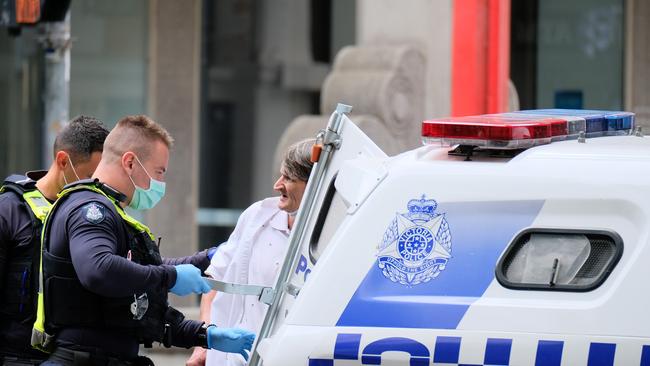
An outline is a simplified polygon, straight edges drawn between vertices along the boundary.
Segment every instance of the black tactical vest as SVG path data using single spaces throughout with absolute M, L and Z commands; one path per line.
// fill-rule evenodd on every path
M 167 328 L 183 320 L 182 315 L 168 305 L 166 288 L 160 288 L 122 298 L 113 298 L 103 297 L 85 289 L 79 281 L 70 258 L 60 258 L 49 253 L 49 224 L 63 202 L 76 193 L 89 190 L 97 193 L 100 201 L 105 201 L 108 208 L 116 217 L 122 217 L 121 226 L 118 230 L 118 236 L 123 242 L 118 244 L 118 255 L 142 265 L 161 265 L 162 261 L 159 251 L 147 227 L 141 224 L 125 213 L 118 203 L 122 194 L 96 181 L 84 180 L 66 187 L 55 205 L 45 224 L 43 239 L 43 275 L 45 319 L 45 329 L 48 334 L 56 334 L 57 330 L 67 327 L 81 327 L 118 330 L 137 339 L 139 343 L 150 346 L 152 342 L 161 342 L 167 346 L 171 345 L 171 333 Z

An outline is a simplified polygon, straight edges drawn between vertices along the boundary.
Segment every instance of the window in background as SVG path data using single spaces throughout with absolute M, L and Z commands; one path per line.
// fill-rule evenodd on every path
M 87 114 L 97 117 L 111 127 L 124 115 L 147 113 L 148 30 L 148 20 L 149 2 L 145 0 L 115 0 L 111 1 L 85 0 L 71 2 L 71 32 L 73 39 L 71 54 L 70 118 L 80 114 Z
M 623 59 L 623 0 L 577 0 L 573 1 L 547 0 L 539 2 L 538 44 L 537 61 L 537 107 L 542 108 L 556 107 L 563 108 L 608 109 L 622 109 Z
M 602 109 L 616 110 L 623 107 L 624 0 L 577 0 L 573 1 L 549 0 L 513 0 L 511 18 L 511 77 L 518 91 L 521 109 L 543 108 Z

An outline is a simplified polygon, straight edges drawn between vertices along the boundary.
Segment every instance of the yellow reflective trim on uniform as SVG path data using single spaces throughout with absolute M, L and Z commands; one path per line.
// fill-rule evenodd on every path
M 43 223 L 46 217 L 52 206 L 52 205 L 43 195 L 38 189 L 36 189 L 23 193 L 22 197 L 36 217 Z M 0 193 L 4 193 L 6 189 L 3 185 L 0 189 Z
M 41 244 L 39 260 L 39 286 L 37 296 L 37 300 L 36 319 L 33 326 L 31 338 L 31 347 L 50 354 L 53 350 L 54 342 L 54 336 L 50 335 L 45 332 L 45 323 L 43 286 L 43 260 L 42 256 L 43 250 L 43 235 L 45 231 L 45 223 L 46 225 L 47 215 L 42 219 L 43 224 L 41 231 Z M 48 208 L 48 213 L 56 204 L 56 202 Z
M 30 208 L 36 217 L 42 222 L 44 222 L 48 212 L 51 210 L 52 205 L 42 194 L 39 190 L 33 190 L 23 194 L 23 198 Z
M 37 317 L 32 330 L 31 343 L 32 347 L 39 350 L 48 353 L 52 353 L 54 346 L 54 336 L 46 333 L 44 326 L 45 322 L 44 307 L 44 299 L 42 291 L 39 291 L 37 301 Z

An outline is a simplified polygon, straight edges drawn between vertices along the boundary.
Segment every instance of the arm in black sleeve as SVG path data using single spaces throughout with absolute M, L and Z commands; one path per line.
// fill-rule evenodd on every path
M 178 347 L 188 348 L 198 346 L 204 346 L 199 338 L 199 334 L 201 331 L 201 327 L 204 323 L 199 321 L 193 320 L 188 320 L 186 319 L 181 322 L 175 326 L 171 326 L 172 336 L 172 345 Z
M 22 203 L 16 197 L 13 193 L 0 194 L 0 285 L 5 283 L 7 274 L 12 254 L 19 242 L 31 239 L 32 227 L 32 222 Z
M 206 270 L 210 264 L 210 260 L 208 257 L 208 250 L 205 250 L 198 252 L 193 255 L 184 257 L 174 258 L 164 258 L 163 263 L 168 265 L 191 264 L 199 268 L 202 272 Z
M 122 297 L 163 287 L 166 291 L 174 285 L 176 280 L 176 270 L 172 266 L 166 265 L 157 266 L 136 264 L 127 259 L 116 254 L 118 246 L 117 225 L 121 224 L 111 211 L 104 206 L 104 219 L 98 223 L 93 223 L 86 219 L 83 207 L 73 210 L 67 220 L 67 225 L 70 247 L 70 254 L 76 272 L 83 286 L 89 290 L 106 297 Z M 99 201 L 94 204 L 103 206 Z
M 6 265 L 8 261 L 8 242 L 2 237 L 0 237 L 0 293 L 3 293 L 2 284 L 5 283 L 5 274 L 7 270 L 7 266 Z
M 5 274 L 7 270 L 8 257 L 10 252 L 9 248 L 10 242 L 9 228 L 9 224 L 5 216 L 9 212 L 9 208 L 7 206 L 7 200 L 0 196 L 0 286 L 5 282 Z M 2 288 L 0 287 L 0 293 L 2 293 Z

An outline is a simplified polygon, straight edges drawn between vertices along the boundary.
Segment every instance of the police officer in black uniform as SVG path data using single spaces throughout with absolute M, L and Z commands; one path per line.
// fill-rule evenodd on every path
M 40 363 L 46 358 L 46 354 L 31 348 L 30 341 L 35 314 L 40 242 L 42 220 L 56 198 L 57 193 L 69 182 L 90 177 L 99 163 L 103 144 L 108 132 L 99 120 L 90 117 L 80 115 L 64 126 L 57 136 L 53 150 L 53 161 L 48 171 L 40 171 L 30 172 L 25 175 L 11 175 L 3 182 L 0 197 L 0 365 L 32 365 Z
M 127 205 L 135 209 L 151 209 L 165 194 L 164 176 L 167 168 L 172 140 L 166 130 L 146 116 L 130 116 L 119 121 L 106 140 L 102 159 L 92 180 L 80 181 L 65 188 L 47 219 L 43 236 L 43 323 L 35 326 L 41 347 L 53 347 L 53 353 L 43 365 L 133 365 L 148 364 L 138 355 L 139 343 L 149 347 L 153 342 L 182 347 L 200 346 L 241 354 L 246 357 L 255 335 L 243 329 L 220 328 L 188 319 L 167 304 L 167 291 L 180 295 L 208 292 L 209 287 L 195 266 L 188 264 L 163 263 L 153 235 L 148 228 L 123 211 Z

